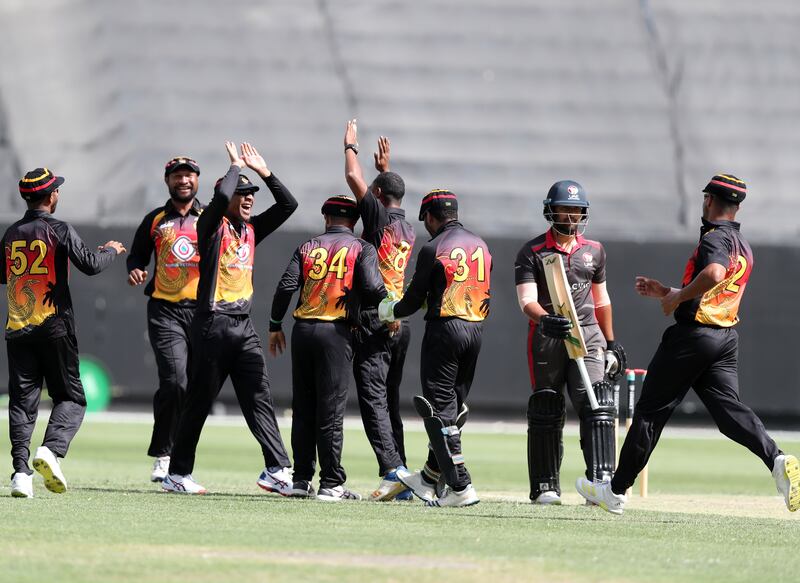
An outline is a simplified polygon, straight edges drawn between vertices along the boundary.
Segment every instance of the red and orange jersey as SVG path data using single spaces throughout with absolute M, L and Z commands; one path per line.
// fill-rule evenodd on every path
M 5 241 L 5 265 L 7 282 L 8 316 L 6 329 L 11 332 L 41 325 L 46 320 L 56 314 L 56 304 L 54 295 L 56 287 L 55 255 L 58 243 L 51 231 L 44 229 L 29 239 L 22 233 L 16 234 L 21 238 L 14 238 Z
M 750 277 L 754 263 L 752 250 L 739 231 L 739 224 L 731 221 L 723 221 L 712 223 L 704 221 L 700 242 L 687 263 L 682 282 L 684 287 L 690 284 L 705 267 L 712 263 L 719 264 L 726 268 L 725 278 L 702 296 L 682 303 L 676 311 L 676 320 L 687 321 L 715 327 L 732 327 L 739 322 L 738 312 L 743 294 Z
M 315 319 L 329 321 L 343 319 L 348 316 L 349 295 L 353 289 L 354 271 L 356 260 L 362 249 L 361 240 L 345 233 L 342 237 L 321 236 L 312 239 L 300 247 L 301 273 L 303 283 L 299 302 L 292 316 L 298 319 Z
M 213 299 L 215 305 L 220 307 L 224 311 L 226 306 L 241 306 L 250 304 L 253 294 L 253 270 L 255 251 L 255 240 L 254 227 L 249 223 L 244 223 L 242 233 L 225 216 L 222 221 L 222 233 L 219 241 L 216 277 Z
M 456 317 L 469 321 L 482 321 L 487 316 L 490 294 L 490 274 L 492 266 L 492 258 L 487 246 L 482 240 L 474 236 L 468 237 L 456 232 L 453 236 L 446 238 L 437 248 L 437 260 L 443 265 L 446 283 L 441 302 L 439 317 Z
M 383 229 L 381 240 L 377 249 L 379 269 L 388 293 L 393 295 L 396 299 L 402 298 L 404 287 L 405 270 L 408 264 L 415 239 L 415 233 L 410 225 L 405 220 L 395 220 Z
M 186 221 L 175 218 L 169 219 L 165 211 L 161 211 L 151 222 L 150 236 L 153 241 L 156 256 L 155 275 L 153 279 L 154 287 L 151 297 L 176 303 L 196 300 L 199 275 L 199 256 L 197 249 L 196 215 L 191 215 Z
M 467 230 L 456 220 L 445 224 L 433 238 L 423 246 L 418 256 L 416 270 L 404 297 L 394 308 L 395 317 L 407 317 L 427 302 L 426 319 L 455 318 L 476 322 L 484 320 L 489 315 L 491 298 L 490 284 L 492 265 L 492 257 L 486 244 L 481 238 Z
M 88 248 L 70 225 L 41 210 L 28 210 L 22 219 L 8 228 L 2 239 L 5 264 L 0 272 L 0 280 L 7 285 L 8 316 L 5 335 L 8 340 L 25 338 L 41 340 L 63 336 L 74 332 L 72 305 L 68 283 L 70 262 L 82 272 L 91 275 L 97 274 L 112 263 L 117 254 L 113 249 L 105 248 L 98 251 Z

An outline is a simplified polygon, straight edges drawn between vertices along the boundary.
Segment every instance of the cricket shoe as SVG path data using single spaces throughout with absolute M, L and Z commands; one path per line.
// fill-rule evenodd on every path
M 304 498 L 313 498 L 316 496 L 316 492 L 310 482 L 305 480 L 299 480 L 292 483 L 288 495 L 289 497 Z
M 369 500 L 374 501 L 389 501 L 394 499 L 399 494 L 409 491 L 408 487 L 401 482 L 397 476 L 402 475 L 407 476 L 411 474 L 403 465 L 387 473 L 383 477 L 377 489 L 370 493 Z
M 398 475 L 398 479 L 407 487 L 412 491 L 415 496 L 426 502 L 434 500 L 436 494 L 435 489 L 436 484 L 428 481 L 423 477 L 422 472 L 417 472 L 406 475 Z
M 269 467 L 264 469 L 257 480 L 257 485 L 264 490 L 270 492 L 277 493 L 284 496 L 289 496 L 293 486 L 292 473 L 292 469 L 288 467 L 278 468 L 277 467 L 270 471 Z
M 170 456 L 162 456 L 155 458 L 152 471 L 150 478 L 151 482 L 162 482 L 168 473 L 170 460 Z
M 783 454 L 774 459 L 774 465 L 772 473 L 776 483 L 777 490 L 783 495 L 787 508 L 792 512 L 797 511 L 800 507 L 800 463 L 796 456 Z
M 33 491 L 33 481 L 32 476 L 23 472 L 16 472 L 12 478 L 11 485 L 11 497 L 27 498 L 31 498 L 34 496 Z
M 361 500 L 361 495 L 347 489 L 342 485 L 330 488 L 320 488 L 317 494 L 317 499 L 322 501 L 333 502 L 338 502 L 346 500 Z
M 414 501 L 414 495 L 411 490 L 407 488 L 398 494 L 394 497 L 394 501 L 405 502 Z
M 613 514 L 622 515 L 627 498 L 624 494 L 619 495 L 614 493 L 611 488 L 611 483 L 607 481 L 603 482 L 593 482 L 583 477 L 579 477 L 576 482 L 575 486 L 579 494 L 592 503 Z
M 64 493 L 67 489 L 67 481 L 60 467 L 58 460 L 49 448 L 45 446 L 41 446 L 36 451 L 32 464 L 35 470 L 43 476 L 46 488 L 50 491 L 56 493 Z
M 557 492 L 553 491 L 547 491 L 539 493 L 541 494 L 531 501 L 533 505 L 542 505 L 546 506 L 551 505 L 561 505 L 562 503 L 560 496 Z
M 207 493 L 207 489 L 195 481 L 191 474 L 187 475 L 167 474 L 161 484 L 163 490 L 170 492 L 184 494 L 198 494 L 202 495 Z
M 477 504 L 480 500 L 473 486 L 470 484 L 461 490 L 454 490 L 448 486 L 445 491 L 443 496 L 433 500 L 426 501 L 425 505 L 429 507 L 464 507 Z

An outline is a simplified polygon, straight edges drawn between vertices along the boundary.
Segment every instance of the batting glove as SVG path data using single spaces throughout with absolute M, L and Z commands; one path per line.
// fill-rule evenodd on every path
M 390 295 L 383 299 L 378 306 L 378 317 L 383 322 L 394 322 L 396 319 L 394 313 L 394 307 L 398 302 L 400 300 L 396 300 Z
M 573 326 L 572 322 L 568 319 L 559 315 L 545 315 L 540 318 L 540 323 L 543 335 L 557 339 L 564 339 L 568 337 Z

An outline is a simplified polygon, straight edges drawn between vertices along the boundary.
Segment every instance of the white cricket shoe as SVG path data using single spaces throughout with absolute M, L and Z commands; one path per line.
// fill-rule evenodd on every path
M 776 487 L 779 493 L 783 495 L 787 508 L 792 512 L 797 511 L 800 507 L 800 462 L 798 462 L 798 458 L 792 455 L 781 455 L 774 459 L 774 465 L 772 473 L 776 483 Z
M 416 472 L 405 475 L 398 475 L 398 479 L 414 493 L 417 497 L 426 502 L 431 501 L 435 498 L 435 483 L 431 483 L 425 480 L 421 472 Z
M 536 499 L 532 500 L 532 504 L 537 505 L 561 505 L 562 503 L 561 499 L 558 493 L 554 491 L 546 491 L 539 494 L 539 495 Z
M 369 500 L 374 501 L 390 501 L 403 492 L 408 491 L 408 487 L 400 481 L 399 476 L 410 476 L 410 472 L 405 467 L 401 466 L 385 474 L 379 484 L 377 489 L 370 493 Z
M 163 456 L 155 458 L 152 471 L 150 478 L 151 482 L 162 482 L 168 473 L 170 461 L 170 456 Z
M 454 490 L 448 486 L 442 496 L 436 499 L 424 502 L 429 507 L 464 507 L 477 504 L 480 500 L 473 486 L 470 484 L 463 489 L 459 491 Z
M 207 489 L 195 481 L 191 474 L 187 475 L 167 474 L 161 484 L 163 491 L 185 494 L 207 494 Z
M 264 490 L 270 492 L 277 493 L 284 496 L 289 496 L 293 488 L 293 470 L 287 466 L 271 473 L 267 467 L 262 471 L 257 481 L 257 485 Z
M 48 447 L 40 446 L 36 451 L 32 463 L 35 470 L 43 476 L 46 488 L 50 491 L 56 493 L 64 493 L 67 489 L 67 481 L 61 469 L 57 458 Z
M 361 495 L 347 489 L 342 485 L 330 488 L 320 488 L 317 494 L 317 499 L 322 501 L 335 502 L 339 502 L 345 500 L 361 500 Z
M 579 477 L 576 482 L 575 486 L 579 494 L 588 501 L 596 505 L 613 514 L 622 514 L 627 498 L 624 494 L 620 495 L 613 493 L 610 482 L 593 482 L 583 477 Z
M 31 498 L 34 496 L 33 491 L 33 476 L 22 472 L 16 472 L 12 478 L 11 485 L 11 493 L 12 497 Z

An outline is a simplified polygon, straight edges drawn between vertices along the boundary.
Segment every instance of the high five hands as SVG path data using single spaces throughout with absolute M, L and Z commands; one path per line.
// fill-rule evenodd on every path
M 270 176 L 271 172 L 268 168 L 264 159 L 253 145 L 247 142 L 242 143 L 238 152 L 237 150 L 236 143 L 226 140 L 225 145 L 232 165 L 236 165 L 241 169 L 246 166 L 258 173 L 262 178 L 266 178 Z

